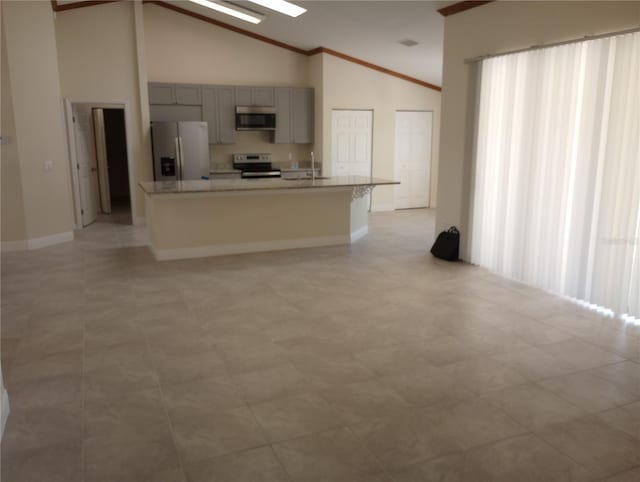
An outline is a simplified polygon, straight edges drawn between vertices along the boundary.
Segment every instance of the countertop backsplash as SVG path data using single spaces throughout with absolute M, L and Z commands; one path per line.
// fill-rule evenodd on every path
M 307 170 L 311 168 L 311 160 L 305 161 L 298 161 L 297 164 L 294 162 L 272 162 L 272 168 L 279 169 L 284 171 Z M 215 162 L 211 161 L 211 171 L 224 172 L 230 172 L 234 170 L 231 162 Z M 315 165 L 315 170 L 322 170 L 322 163 L 316 160 Z
M 235 144 L 213 144 L 209 146 L 210 160 L 211 170 L 229 170 L 233 168 L 232 163 L 232 155 L 238 153 L 272 153 L 273 165 L 276 168 L 286 169 L 291 168 L 291 163 L 292 162 L 299 162 L 299 168 L 310 168 L 310 154 L 313 149 L 313 144 L 274 144 L 271 140 L 273 134 L 269 132 L 259 131 L 237 131 L 235 134 Z M 291 153 L 291 161 L 288 160 Z M 320 164 L 317 160 L 316 164 Z

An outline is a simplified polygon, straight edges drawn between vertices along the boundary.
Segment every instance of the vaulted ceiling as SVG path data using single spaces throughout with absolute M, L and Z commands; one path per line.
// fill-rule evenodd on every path
M 442 69 L 444 18 L 437 10 L 460 2 L 415 0 L 298 0 L 293 2 L 306 8 L 307 12 L 297 18 L 289 17 L 244 0 L 238 0 L 234 2 L 244 8 L 259 12 L 266 18 L 259 24 L 253 25 L 185 0 L 165 0 L 165 4 L 171 4 L 180 8 L 287 44 L 305 50 L 324 47 L 438 86 L 442 84 Z M 82 3 L 75 0 L 58 0 L 59 5 Z M 402 45 L 402 41 L 410 41 L 411 46 Z

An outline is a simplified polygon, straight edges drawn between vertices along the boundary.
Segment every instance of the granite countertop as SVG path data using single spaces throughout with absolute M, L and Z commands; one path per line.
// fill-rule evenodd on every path
M 241 173 L 242 171 L 238 169 L 218 169 L 214 170 L 210 170 L 209 173 L 212 174 L 230 174 Z
M 146 194 L 152 195 L 159 194 L 192 193 L 210 193 L 236 191 L 281 190 L 296 189 L 352 187 L 401 184 L 396 181 L 378 178 L 361 176 L 345 176 L 341 177 L 330 177 L 311 179 L 225 179 L 182 181 L 140 182 L 139 185 Z
M 239 173 L 243 172 L 239 169 L 216 169 L 208 171 L 211 174 L 223 174 Z M 280 172 L 306 172 L 311 171 L 311 167 L 305 168 L 300 167 L 298 168 L 280 168 Z M 316 167 L 315 170 L 318 171 L 320 170 L 320 167 Z
M 310 167 L 306 168 L 280 168 L 281 173 L 282 172 L 307 172 L 313 170 L 311 169 L 313 168 Z M 316 167 L 314 171 L 320 171 L 321 169 L 320 167 Z

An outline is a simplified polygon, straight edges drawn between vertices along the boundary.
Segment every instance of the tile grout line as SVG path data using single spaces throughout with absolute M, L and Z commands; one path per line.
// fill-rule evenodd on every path
M 86 370 L 86 354 L 87 340 L 86 331 L 87 319 L 83 316 L 82 333 L 82 356 L 81 379 L 81 397 L 82 401 L 81 410 L 82 410 L 81 415 L 82 419 L 81 424 L 81 443 L 80 447 L 81 453 L 80 461 L 81 465 L 81 481 L 85 482 L 86 478 L 86 460 L 85 441 L 87 437 L 86 416 L 86 380 L 85 376 Z
M 157 372 L 151 353 L 146 331 L 144 331 L 145 347 L 146 353 L 149 359 L 149 362 L 153 368 L 153 372 L 156 379 L 156 384 L 159 392 L 163 410 L 165 415 L 175 452 L 178 459 L 183 476 L 188 481 L 185 464 L 177 443 L 175 431 L 173 425 L 165 400 L 164 392 L 163 392 L 159 374 Z

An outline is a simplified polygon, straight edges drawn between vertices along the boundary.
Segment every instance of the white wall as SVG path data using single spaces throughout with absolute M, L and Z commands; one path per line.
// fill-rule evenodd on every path
M 457 14 L 446 17 L 445 24 L 444 59 L 439 173 L 438 186 L 439 195 L 435 229 L 442 230 L 454 224 L 461 229 L 463 246 L 462 257 L 466 260 L 467 220 L 469 209 L 470 174 L 471 168 L 471 146 L 473 135 L 472 111 L 473 97 L 470 86 L 470 73 L 471 66 L 464 64 L 464 59 L 486 54 L 503 52 L 539 44 L 550 43 L 636 27 L 640 24 L 640 2 L 587 1 L 549 2 L 495 2 Z
M 66 150 L 55 35 L 53 16 L 50 2 L 41 1 L 36 2 L 2 1 L 2 18 L 6 44 L 7 60 L 12 99 L 13 117 L 15 124 L 15 145 L 19 162 L 19 177 L 15 166 L 6 172 L 3 168 L 3 181 L 21 183 L 23 197 L 25 237 L 36 246 L 53 237 L 57 239 L 70 239 L 73 225 L 69 169 Z M 51 163 L 51 169 L 45 171 L 45 162 Z
M 373 166 L 373 176 L 382 178 L 393 179 L 395 175 L 394 159 L 395 151 L 395 110 L 425 110 L 434 112 L 434 130 L 433 135 L 431 203 L 432 207 L 436 206 L 438 167 L 440 102 L 440 92 L 346 61 L 328 54 L 317 54 L 321 56 L 322 68 L 315 67 L 322 77 L 322 93 L 321 104 L 316 105 L 317 114 L 316 122 L 322 124 L 323 138 L 322 148 L 317 150 L 322 152 L 325 170 L 330 173 L 331 133 L 331 109 L 372 109 L 374 113 L 372 162 Z M 372 210 L 386 210 L 393 209 L 394 201 L 394 187 L 379 186 L 374 189 L 372 200 Z
M 136 210 L 135 217 L 144 216 L 144 195 L 137 185 L 139 181 L 153 179 L 150 145 L 142 123 L 141 101 L 139 89 L 134 8 L 134 2 L 118 2 L 59 12 L 56 17 L 56 35 L 59 60 L 62 95 L 75 101 L 128 102 L 127 126 L 132 135 L 128 140 L 132 151 L 129 162 L 134 163 L 135 190 L 131 193 L 135 198 Z
M 2 33 L 1 47 L 0 88 L 1 92 L 0 103 L 1 107 L 0 132 L 4 143 L 0 146 L 1 210 L 1 230 L 3 249 L 15 242 L 19 247 L 26 238 L 22 184 L 16 138 L 16 134 L 13 110 L 13 104 L 6 49 L 6 43 L 4 39 L 4 27 Z
M 6 44 L 4 36 L 4 27 L 0 35 L 0 42 L 1 62 L 0 66 L 1 98 L 0 135 L 4 138 L 7 134 L 9 125 L 7 120 L 11 120 L 11 134 L 15 137 L 15 130 L 13 122 L 13 112 L 11 106 L 11 95 L 9 87 L 10 82 L 8 76 L 8 66 L 6 52 Z M 0 176 L 3 182 L 0 200 L 3 209 L 8 199 L 10 203 L 13 197 L 20 205 L 20 209 L 23 209 L 21 192 L 17 195 L 5 198 L 5 193 L 6 187 L 4 183 L 5 177 L 5 162 L 17 163 L 17 154 L 11 156 L 11 158 L 5 157 L 7 151 L 3 144 L 0 154 L 0 163 L 3 167 Z M 8 395 L 3 382 L 2 368 L 0 363 L 0 441 L 4 432 L 10 409 Z M 14 166 L 11 178 L 19 179 L 19 166 Z M 5 211 L 2 209 L 2 233 L 4 237 L 5 225 Z M 22 230 L 19 240 L 24 239 L 24 222 L 21 226 Z M 2 10 L 0 7 L 0 25 L 2 25 Z M 11 230 L 15 232 L 16 228 L 11 225 Z
M 149 81 L 162 82 L 211 83 L 233 85 L 255 85 L 304 86 L 308 85 L 306 56 L 218 27 L 197 19 L 148 3 L 144 8 L 146 59 Z

